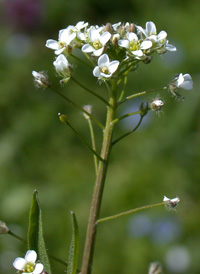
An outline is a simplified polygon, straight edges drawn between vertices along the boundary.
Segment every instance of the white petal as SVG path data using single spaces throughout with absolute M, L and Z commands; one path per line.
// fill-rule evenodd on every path
M 84 44 L 86 45 L 83 45 L 81 50 L 84 52 L 93 52 L 95 49 L 90 45 L 88 44 Z
M 27 262 L 24 258 L 22 258 L 18 257 L 18 259 L 17 257 L 13 263 L 14 268 L 16 268 L 18 270 L 23 270 L 24 267 Z
M 78 34 L 77 32 L 77 36 L 80 40 L 85 41 L 86 39 L 86 37 L 84 33 L 79 32 Z
M 32 71 L 32 74 L 34 78 L 40 78 L 41 74 L 35 71 Z
M 52 39 L 50 39 L 46 41 L 46 45 L 45 46 L 54 50 L 55 50 L 59 49 L 59 45 L 57 41 Z
M 171 200 L 165 196 L 164 195 L 163 202 L 166 202 Z
M 152 47 L 152 42 L 150 41 L 143 41 L 141 44 L 141 49 L 148 49 Z
M 98 61 L 98 65 L 100 68 L 103 67 L 108 67 L 109 65 L 109 58 L 107 54 L 103 54 L 103 55 L 99 57 Z
M 94 51 L 93 54 L 95 56 L 99 56 L 103 53 L 104 49 L 104 47 L 103 47 L 99 49 Z
M 111 75 L 112 74 L 117 70 L 119 65 L 119 61 L 113 61 L 109 64 L 109 68 L 108 66 L 110 73 L 111 71 Z
M 146 23 L 146 31 L 148 36 L 152 35 L 152 34 L 156 35 L 157 33 L 156 27 L 154 23 L 151 21 L 150 21 Z
M 135 51 L 131 51 L 133 55 L 138 56 L 136 57 L 141 57 L 145 54 L 141 51 L 143 50 L 137 50 Z
M 178 86 L 184 89 L 189 90 L 193 88 L 193 82 L 189 81 L 184 81 L 183 83 Z
M 101 35 L 100 40 L 101 44 L 104 45 L 108 42 L 111 37 L 111 36 L 110 32 L 107 31 Z
M 147 35 L 145 31 L 141 26 L 137 26 L 137 28 L 138 32 L 144 34 L 147 38 Z
M 60 49 L 55 51 L 56 56 L 57 55 L 60 55 L 65 49 L 65 47 L 64 47 Z
M 111 74 L 107 74 L 101 73 L 101 77 L 108 78 L 109 78 L 113 75 L 110 73 Z
M 125 48 L 129 48 L 129 41 L 128 40 L 124 40 L 122 39 L 118 41 L 118 45 Z
M 64 36 L 66 32 L 66 29 L 63 29 L 59 31 L 58 40 L 61 41 L 62 41 L 62 39 Z
M 85 24 L 84 21 L 80 21 L 76 24 L 76 28 L 79 30 L 80 30 L 88 26 L 88 25 L 87 21 Z
M 98 31 L 99 30 L 93 29 L 92 28 L 89 32 L 89 37 L 91 42 L 93 42 L 100 39 L 100 35 Z
M 167 44 L 166 47 L 167 50 L 172 51 L 176 51 L 176 47 L 170 44 Z
M 167 37 L 167 33 L 165 31 L 161 31 L 158 35 L 158 40 L 162 40 L 166 38 Z
M 27 252 L 25 256 L 25 259 L 28 263 L 29 262 L 35 263 L 35 262 L 37 258 L 37 254 L 34 250 L 31 250 L 27 251 Z
M 136 34 L 132 32 L 131 32 L 127 34 L 127 39 L 130 41 L 134 41 L 132 40 L 137 41 L 138 41 L 138 38 Z
M 179 75 L 177 80 L 177 84 L 178 88 L 184 81 L 184 78 L 182 73 L 179 74 L 181 75 Z
M 93 71 L 93 74 L 94 76 L 99 78 L 101 75 L 101 73 L 98 66 L 96 66 Z
M 37 263 L 33 272 L 33 274 L 40 274 L 43 270 L 44 267 L 43 266 L 41 263 Z

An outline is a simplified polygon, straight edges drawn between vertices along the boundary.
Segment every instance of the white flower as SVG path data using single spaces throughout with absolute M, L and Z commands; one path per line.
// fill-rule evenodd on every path
M 130 32 L 126 34 L 127 38 L 128 39 L 122 39 L 118 41 L 118 45 L 122 47 L 126 48 L 131 51 L 131 52 L 137 59 L 141 59 L 146 56 L 145 55 L 142 50 L 145 50 L 151 48 L 152 44 L 152 42 L 147 40 L 145 40 L 141 42 L 139 41 L 138 37 L 135 33 L 131 32 Z
M 170 210 L 175 210 L 177 206 L 180 201 L 181 200 L 177 197 L 172 199 L 168 198 L 165 196 L 164 195 L 163 202 L 164 202 L 167 209 Z
M 44 72 L 40 71 L 41 72 L 32 71 L 32 74 L 34 78 L 34 81 L 37 87 L 42 87 L 47 88 L 49 85 L 48 79 L 46 74 Z
M 104 80 L 111 77 L 112 75 L 117 69 L 119 65 L 119 61 L 114 61 L 110 62 L 107 54 L 103 54 L 103 55 L 99 57 L 98 62 L 98 66 L 95 67 L 93 71 L 93 75 L 99 79 L 104 79 Z
M 183 88 L 184 89 L 189 90 L 193 88 L 193 84 L 192 77 L 191 78 L 190 74 L 184 74 L 184 75 L 181 73 L 173 79 L 170 83 L 169 85 L 169 89 L 173 95 L 181 99 L 184 99 L 184 97 L 183 97 L 177 93 L 177 89 L 179 88 Z
M 104 48 L 106 44 L 109 40 L 111 38 L 111 34 L 108 31 L 104 32 L 101 36 L 99 30 L 95 29 L 90 29 L 88 34 L 89 38 L 89 43 L 82 46 L 82 51 L 88 53 L 92 52 L 94 56 L 99 56 L 103 53 L 104 49 Z
M 78 39 L 82 40 L 86 40 L 86 37 L 84 33 L 80 31 L 83 29 L 87 27 L 88 25 L 87 21 L 86 24 L 84 21 L 80 21 L 75 25 L 77 26 L 71 26 L 73 25 L 68 26 L 66 30 L 67 30 L 69 35 L 73 34 L 74 33 L 75 33 Z
M 43 270 L 43 265 L 40 263 L 35 263 L 37 258 L 37 255 L 35 251 L 34 250 L 30 250 L 26 252 L 25 258 L 23 258 L 19 257 L 15 259 L 15 260 L 13 263 L 14 268 L 20 271 L 21 274 L 25 274 L 29 273 L 36 274 L 40 274 Z
M 178 77 L 176 77 L 172 83 L 175 88 L 182 88 L 188 90 L 192 89 L 193 87 L 193 82 L 191 77 L 190 74 L 184 74 L 184 76 L 181 72 Z
M 72 73 L 72 69 L 70 64 L 67 59 L 62 53 L 61 55 L 59 55 L 53 63 L 58 74 L 64 78 L 64 82 L 68 81 Z
M 71 31 L 72 29 L 70 25 L 68 28 L 60 30 L 59 33 L 58 41 L 51 39 L 47 40 L 46 43 L 46 47 L 47 47 L 54 50 L 56 55 L 62 54 L 61 53 L 65 50 L 67 50 L 67 53 L 70 46 L 71 47 L 70 43 L 71 43 L 76 36 L 76 32 L 74 30 L 73 32 Z
M 158 35 L 157 32 L 156 27 L 154 23 L 150 21 L 146 23 L 146 29 L 144 29 L 140 26 L 137 26 L 137 29 L 139 34 L 143 34 L 145 38 L 151 41 L 153 45 L 152 44 L 152 49 L 156 49 L 159 54 L 166 52 L 167 50 L 172 51 L 176 51 L 176 47 L 170 44 L 168 44 L 168 40 L 166 39 L 167 35 L 168 34 L 164 31 L 161 31 Z

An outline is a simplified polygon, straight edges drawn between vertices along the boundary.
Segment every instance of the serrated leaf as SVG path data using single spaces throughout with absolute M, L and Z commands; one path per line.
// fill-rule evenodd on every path
M 67 274 L 76 274 L 77 270 L 78 257 L 79 241 L 79 236 L 78 225 L 75 214 L 71 210 L 71 214 L 72 230 L 72 236 L 70 248 L 69 252 L 68 265 L 67 270 Z
M 51 269 L 48 256 L 45 245 L 45 243 L 43 235 L 42 218 L 42 214 L 41 209 L 39 204 L 38 195 L 37 191 L 34 191 L 30 211 L 29 218 L 28 239 L 28 248 L 29 250 L 33 250 L 37 253 L 37 257 L 44 266 L 44 270 L 50 274 L 51 274 Z

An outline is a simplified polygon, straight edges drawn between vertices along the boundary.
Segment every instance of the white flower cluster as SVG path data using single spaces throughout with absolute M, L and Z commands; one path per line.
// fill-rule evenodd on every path
M 65 29 L 59 31 L 58 41 L 51 39 L 47 40 L 46 47 L 53 49 L 58 56 L 54 62 L 55 69 L 62 78 L 68 81 L 71 75 L 71 66 L 68 61 L 67 58 L 72 52 L 74 48 L 79 48 L 84 54 L 91 54 L 92 60 L 96 62 L 97 66 L 93 69 L 93 75 L 99 79 L 104 80 L 108 80 L 116 74 L 126 70 L 132 70 L 136 68 L 139 61 L 143 61 L 145 63 L 149 63 L 151 60 L 152 53 L 156 52 L 159 54 L 164 54 L 167 50 L 175 52 L 176 48 L 168 43 L 167 34 L 164 30 L 157 34 L 156 25 L 152 22 L 147 22 L 145 29 L 132 23 L 121 24 L 121 22 L 111 25 L 109 22 L 107 25 L 99 26 L 90 26 L 87 22 L 81 21 L 74 26 L 69 26 Z

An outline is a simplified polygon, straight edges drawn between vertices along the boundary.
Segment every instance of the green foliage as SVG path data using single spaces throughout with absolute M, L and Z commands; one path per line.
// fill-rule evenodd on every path
M 29 218 L 28 240 L 28 249 L 31 250 L 35 250 L 38 256 L 38 258 L 42 263 L 44 266 L 44 270 L 48 272 L 48 274 L 51 274 L 51 269 L 46 249 L 43 235 L 42 218 L 42 214 L 39 203 L 37 191 L 34 191 L 32 201 Z
M 68 265 L 67 270 L 67 274 L 76 274 L 77 270 L 78 255 L 79 245 L 79 232 L 78 225 L 75 214 L 71 210 L 71 214 L 72 232 L 72 236 L 70 248 L 69 252 Z

